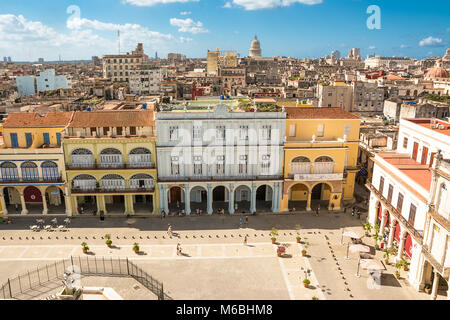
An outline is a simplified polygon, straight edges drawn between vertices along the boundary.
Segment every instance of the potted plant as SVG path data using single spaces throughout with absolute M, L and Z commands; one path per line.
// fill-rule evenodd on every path
M 304 258 L 307 254 L 307 251 L 308 250 L 304 249 L 302 251 L 302 255 Z
M 400 279 L 400 271 L 399 271 L 402 265 L 401 263 L 397 263 L 396 262 L 395 267 L 397 270 L 395 272 L 396 278 L 399 279 Z
M 389 259 L 391 252 L 392 254 L 391 250 L 387 249 L 384 254 L 385 262 L 385 264 L 389 265 Z
M 406 260 L 402 259 L 400 262 L 400 263 L 403 267 L 404 271 L 408 271 L 408 262 Z
M 133 248 L 133 250 L 136 254 L 139 253 L 140 250 L 139 245 L 138 243 L 134 243 L 132 250 Z
M 278 246 L 277 251 L 277 256 L 280 257 L 285 253 L 286 249 L 284 246 Z
M 106 245 L 109 247 L 111 247 L 112 243 L 111 236 L 110 234 L 106 234 L 105 237 L 106 241 Z
M 372 228 L 371 224 L 368 222 L 367 221 L 364 225 L 364 227 L 366 231 L 365 233 L 367 237 L 368 236 L 370 235 L 370 232 Z
M 432 293 L 431 292 L 431 285 L 429 284 L 425 284 L 424 288 L 424 292 L 428 294 Z
M 89 247 L 88 247 L 86 242 L 84 242 L 80 245 L 82 246 L 82 250 L 84 254 L 88 254 L 87 253 L 89 249 Z
M 299 243 L 300 243 L 301 239 L 301 237 L 299 236 L 296 237 L 296 242 Z
M 308 279 L 304 279 L 303 282 L 305 288 L 308 288 L 310 284 L 310 280 Z
M 270 233 L 272 242 L 272 244 L 275 244 L 276 243 L 276 239 L 275 236 L 278 235 L 278 230 L 274 227 L 273 227 Z

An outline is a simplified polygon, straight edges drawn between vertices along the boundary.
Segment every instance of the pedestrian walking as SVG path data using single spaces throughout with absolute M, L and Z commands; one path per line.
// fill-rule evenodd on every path
M 245 236 L 244 240 L 244 244 L 246 247 L 247 243 L 247 236 Z
M 181 255 L 182 251 L 180 243 L 178 243 L 177 246 L 177 255 Z
M 319 216 L 319 213 L 320 207 L 319 205 L 316 209 L 316 216 Z
M 172 227 L 169 223 L 168 226 L 168 231 L 167 232 L 169 236 L 172 236 Z
M 353 207 L 352 210 L 352 218 L 354 216 L 355 212 L 355 207 Z
M 248 216 L 246 216 L 245 219 L 245 224 L 247 228 L 248 226 Z
M 104 212 L 102 209 L 99 214 L 100 216 L 100 221 L 104 221 L 105 217 L 104 216 Z
M 18 213 L 19 209 L 19 207 L 17 203 L 16 202 L 15 207 L 16 213 Z
M 360 215 L 361 215 L 360 209 L 357 209 L 357 215 L 358 219 L 360 219 Z
M 178 210 L 180 207 L 180 203 L 181 202 L 177 201 L 177 206 Z
M 243 226 L 243 220 L 244 219 L 240 218 L 240 228 L 244 227 Z

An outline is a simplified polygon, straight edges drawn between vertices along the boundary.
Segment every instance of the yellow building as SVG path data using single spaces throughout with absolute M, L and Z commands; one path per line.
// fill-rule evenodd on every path
M 299 108 L 291 107 L 286 109 L 287 116 L 286 123 L 286 141 L 284 147 L 284 185 L 281 203 L 281 211 L 296 210 L 313 210 L 320 204 L 321 208 L 340 210 L 341 206 L 341 200 L 353 200 L 355 176 L 357 172 L 357 160 L 359 141 L 360 119 L 359 117 L 340 108 Z
M 0 147 L 0 171 L 1 175 L 0 186 L 0 202 L 3 213 L 16 214 L 70 214 L 70 206 L 68 192 L 66 185 L 64 159 L 62 141 L 65 128 L 73 117 L 73 112 L 52 112 L 42 116 L 36 113 L 10 113 L 3 125 L 2 143 Z
M 155 124 L 153 112 L 145 110 L 135 111 L 125 111 L 76 112 L 66 131 L 64 142 L 64 148 L 67 171 L 68 185 L 71 191 L 71 205 L 74 213 L 81 214 L 91 214 L 95 211 L 107 214 L 147 215 L 159 213 L 157 184 Z

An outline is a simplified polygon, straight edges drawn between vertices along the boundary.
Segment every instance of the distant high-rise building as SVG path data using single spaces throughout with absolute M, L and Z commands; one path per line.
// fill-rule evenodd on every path
M 3 57 L 3 62 L 7 62 L 7 57 Z
M 156 50 L 155 55 L 155 60 L 158 60 L 158 54 Z
M 40 64 L 44 63 L 44 58 L 39 58 L 38 61 L 38 63 L 42 63 Z
M 256 34 L 255 37 L 251 44 L 251 46 L 249 52 L 249 57 L 255 58 L 256 57 L 261 57 L 262 53 L 261 46 L 260 48 L 260 43 L 258 40 Z
M 7 58 L 8 62 L 12 62 L 12 60 L 10 56 Z

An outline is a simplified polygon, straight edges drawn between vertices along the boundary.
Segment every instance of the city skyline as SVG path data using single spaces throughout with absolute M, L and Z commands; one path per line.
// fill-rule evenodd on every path
M 0 56 L 11 56 L 14 61 L 36 61 L 40 58 L 57 61 L 61 54 L 62 60 L 88 60 L 93 56 L 118 53 L 117 31 L 121 30 L 121 52 L 130 52 L 138 42 L 142 42 L 146 53 L 153 57 L 156 50 L 161 58 L 171 52 L 178 52 L 193 58 L 205 58 L 207 50 L 233 50 L 246 57 L 255 33 L 261 42 L 263 56 L 289 56 L 297 58 L 312 58 L 324 56 L 338 49 L 345 58 L 350 48 L 360 48 L 363 59 L 370 53 L 385 56 L 404 56 L 420 59 L 431 56 L 442 56 L 449 44 L 450 28 L 450 4 L 444 1 L 435 1 L 426 8 L 415 9 L 415 2 L 397 1 L 393 3 L 385 1 L 348 1 L 340 2 L 328 0 L 245 0 L 215 1 L 197 0 L 139 0 L 57 1 L 43 0 L 38 5 L 31 1 L 22 0 L 15 3 L 4 3 L 0 12 Z M 370 10 L 371 4 L 380 7 L 380 28 L 369 29 L 368 22 L 374 13 Z

